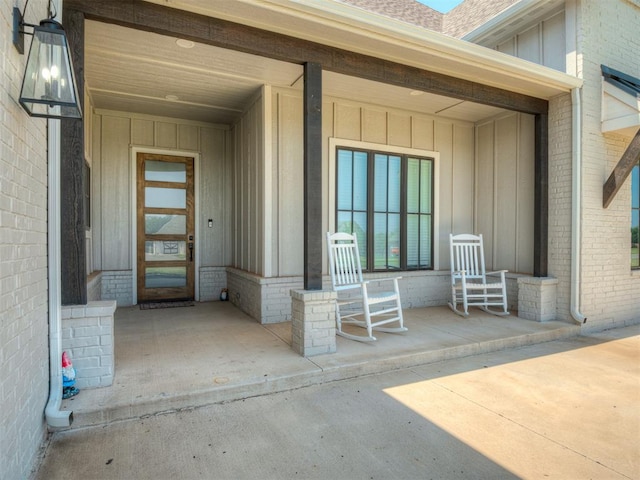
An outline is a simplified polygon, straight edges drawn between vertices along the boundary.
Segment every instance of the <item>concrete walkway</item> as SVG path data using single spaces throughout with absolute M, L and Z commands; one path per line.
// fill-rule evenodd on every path
M 466 357 L 220 404 L 57 433 L 53 437 L 36 479 L 368 479 L 498 479 L 507 478 L 546 479 L 640 479 L 640 325 L 616 330 Z

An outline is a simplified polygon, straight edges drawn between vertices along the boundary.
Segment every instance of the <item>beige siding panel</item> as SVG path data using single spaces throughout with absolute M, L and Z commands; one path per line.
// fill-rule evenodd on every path
M 134 118 L 131 120 L 132 124 L 131 134 L 132 136 L 132 144 L 143 146 L 154 146 L 154 122 L 151 120 Z
M 334 129 L 336 137 L 353 140 L 361 140 L 361 109 L 357 106 L 336 103 L 334 110 L 334 118 L 335 124 Z
M 197 151 L 199 148 L 199 127 L 195 125 L 178 124 L 178 148 L 184 150 L 188 150 Z
M 541 62 L 541 43 L 540 26 L 539 24 L 517 36 L 517 53 L 518 57 L 527 60 L 540 64 Z
M 412 147 L 418 149 L 422 149 L 430 151 L 434 151 L 434 120 L 428 117 L 416 116 L 412 118 Z
M 92 245 L 93 265 L 95 270 L 102 270 L 102 168 L 102 153 L 101 149 L 102 135 L 102 115 L 93 115 L 92 120 L 92 136 L 90 140 L 93 144 L 92 149 L 93 154 L 91 172 L 91 227 L 93 239 Z
M 473 233 L 473 227 L 474 195 L 474 127 L 465 125 L 454 125 L 453 129 L 453 172 L 454 190 L 452 198 L 452 231 L 458 233 Z
M 488 123 L 477 127 L 477 139 L 476 182 L 475 189 L 476 193 L 475 218 L 475 233 L 483 235 L 485 246 L 485 256 L 488 265 L 492 265 L 493 259 L 492 251 L 491 247 L 493 239 L 494 197 L 493 191 L 494 181 L 494 132 L 495 128 L 493 123 Z
M 177 123 L 172 123 L 156 121 L 155 124 L 155 132 L 156 146 L 164 148 L 177 148 Z
M 411 147 L 411 141 L 412 137 L 411 133 L 411 116 L 407 114 L 388 113 L 388 141 L 389 145 L 393 145 L 405 147 Z
M 234 127 L 236 191 L 234 206 L 235 242 L 234 249 L 235 255 L 234 266 L 258 274 L 262 274 L 262 244 L 263 226 L 260 212 L 262 208 L 264 193 L 263 171 L 261 165 L 264 160 L 264 154 L 262 134 L 262 96 L 248 108 L 243 117 Z
M 516 272 L 532 274 L 533 270 L 534 230 L 534 178 L 535 158 L 534 154 L 535 144 L 535 133 L 534 128 L 535 120 L 533 116 L 521 114 L 519 128 L 518 162 L 517 219 L 517 259 Z
M 254 262 L 251 269 L 262 276 L 264 273 L 264 220 L 263 211 L 265 190 L 264 189 L 264 164 L 265 160 L 264 141 L 264 96 L 256 104 L 253 113 L 253 124 L 255 133 L 254 138 L 253 151 L 257 153 L 253 158 L 254 162 L 252 172 L 254 177 L 255 193 L 252 206 L 252 221 L 255 233 L 252 237 L 252 255 Z
M 440 239 L 439 240 L 440 262 L 441 268 L 449 269 L 449 258 L 448 235 L 452 230 L 452 222 L 453 212 L 452 208 L 453 188 L 453 124 L 448 122 L 435 121 L 435 151 L 440 152 L 439 187 Z
M 278 160 L 278 182 L 280 190 L 280 195 L 278 207 L 280 213 L 278 231 L 279 258 L 278 269 L 280 276 L 303 274 L 304 253 L 303 220 L 304 215 L 303 202 L 303 125 L 302 98 L 281 94 L 279 103 L 280 119 L 279 136 L 280 154 Z M 348 113 L 353 114 L 353 110 L 347 109 Z
M 131 123 L 129 118 L 120 117 L 104 116 L 102 122 L 102 165 L 101 169 L 102 185 L 101 201 L 103 206 L 102 215 L 102 270 L 124 270 L 131 269 L 131 228 L 130 221 L 132 209 L 131 200 L 131 194 L 129 154 L 130 132 Z
M 494 257 L 493 268 L 500 269 L 516 270 L 516 245 L 517 199 L 516 188 L 518 132 L 517 114 L 497 121 L 495 134 L 496 141 L 495 172 L 495 209 L 494 240 L 492 245 L 494 250 Z
M 565 47 L 566 43 L 565 28 L 565 16 L 564 11 L 543 22 L 542 30 L 543 34 L 542 38 L 543 44 L 543 64 L 551 68 L 564 72 L 566 71 L 566 60 Z
M 241 156 L 239 164 L 241 169 L 240 176 L 240 216 L 241 234 L 239 238 L 240 243 L 239 247 L 240 253 L 240 268 L 246 270 L 250 270 L 250 243 L 251 229 L 249 212 L 251 203 L 251 193 L 252 186 L 250 182 L 251 162 L 250 158 L 251 146 L 251 134 L 250 119 L 247 114 L 241 123 L 240 134 L 240 146 Z
M 201 147 L 200 176 L 199 182 L 200 186 L 200 263 L 201 267 L 228 265 L 229 261 L 226 254 L 228 250 L 230 230 L 227 197 L 230 190 L 230 183 L 225 162 L 225 131 L 217 129 L 200 127 Z M 208 223 L 209 218 L 213 221 L 213 225 L 210 229 Z
M 366 108 L 362 110 L 362 141 L 383 144 L 387 144 L 387 112 L 373 109 Z
M 516 54 L 516 47 L 515 38 L 511 38 L 506 41 L 500 44 L 496 47 L 496 50 L 503 53 L 515 56 Z

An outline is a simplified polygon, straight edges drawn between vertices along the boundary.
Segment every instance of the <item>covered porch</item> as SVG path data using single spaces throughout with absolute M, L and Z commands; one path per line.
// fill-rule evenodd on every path
M 474 309 L 469 318 L 462 319 L 446 307 L 414 308 L 404 310 L 405 322 L 409 329 L 407 334 L 378 334 L 378 341 L 372 344 L 357 342 L 338 337 L 336 353 L 304 358 L 291 349 L 291 322 L 262 325 L 228 302 L 204 302 L 188 307 L 142 310 L 138 306 L 118 308 L 115 315 L 115 374 L 113 384 L 107 387 L 81 390 L 77 396 L 63 401 L 63 410 L 73 410 L 75 428 L 133 418 L 295 389 L 311 385 L 478 354 L 550 341 L 581 334 L 579 326 L 557 321 L 539 322 L 519 318 L 516 311 L 510 317 L 496 317 Z

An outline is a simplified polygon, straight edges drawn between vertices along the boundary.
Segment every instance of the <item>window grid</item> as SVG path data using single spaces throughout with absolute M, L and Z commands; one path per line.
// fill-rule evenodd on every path
M 357 233 L 362 257 L 363 270 L 374 271 L 432 269 L 433 247 L 433 159 L 385 152 L 337 147 L 336 190 L 336 231 Z M 355 194 L 357 185 L 364 180 L 368 186 L 362 189 L 367 195 L 366 210 L 356 208 Z M 356 171 L 355 157 L 366 160 L 366 167 Z

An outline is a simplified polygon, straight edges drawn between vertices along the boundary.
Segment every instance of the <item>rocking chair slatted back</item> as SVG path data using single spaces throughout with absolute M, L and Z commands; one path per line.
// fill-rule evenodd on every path
M 356 235 L 341 234 L 333 234 L 332 240 L 327 239 L 330 253 L 329 257 L 332 282 L 336 290 L 342 290 L 358 286 L 363 282 L 357 239 Z
M 451 269 L 453 275 L 464 270 L 467 278 L 476 279 L 484 279 L 485 266 L 482 245 L 482 239 L 471 235 L 457 235 L 455 243 L 451 242 L 451 256 L 452 262 Z M 468 238 L 459 238 L 461 237 L 470 237 Z

